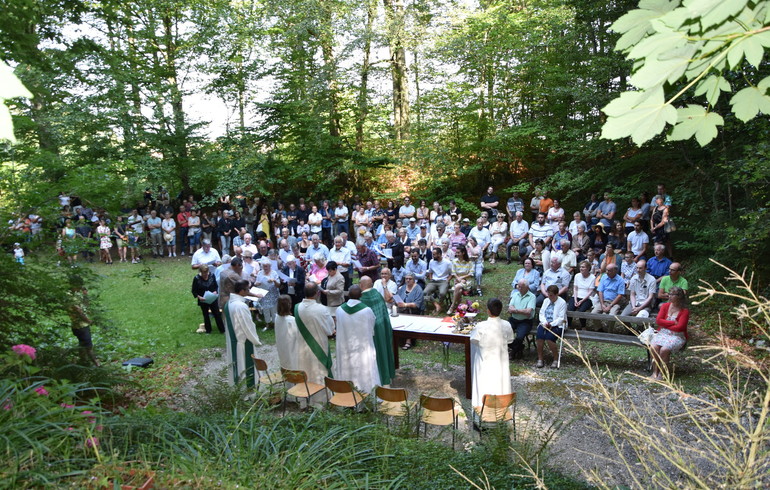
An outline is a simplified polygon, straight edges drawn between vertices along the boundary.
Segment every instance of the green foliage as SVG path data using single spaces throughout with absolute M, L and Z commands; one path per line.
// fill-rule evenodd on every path
M 636 62 L 630 81 L 639 91 L 626 91 L 601 110 L 609 117 L 602 130 L 602 138 L 617 139 L 630 136 L 634 143 L 641 145 L 664 131 L 667 125 L 674 127 L 669 140 L 685 140 L 694 136 L 700 145 L 704 146 L 715 138 L 725 121 L 716 111 L 720 96 L 734 90 L 723 76 L 728 71 L 743 73 L 743 87 L 730 98 L 733 114 L 744 123 L 760 114 L 770 114 L 769 78 L 761 78 L 760 68 L 766 47 L 770 47 L 770 2 L 760 0 L 724 2 L 716 1 L 686 0 L 680 4 L 679 0 L 641 0 L 638 8 L 627 13 L 612 25 L 613 30 L 622 34 L 615 48 Z M 706 106 L 688 103 L 686 107 L 676 108 L 673 104 L 693 88 L 695 97 L 705 96 Z M 681 81 L 685 82 L 684 86 L 677 85 Z

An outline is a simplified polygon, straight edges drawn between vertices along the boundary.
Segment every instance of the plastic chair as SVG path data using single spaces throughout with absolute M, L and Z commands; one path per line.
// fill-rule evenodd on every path
M 483 423 L 490 424 L 496 424 L 500 422 L 504 422 L 511 421 L 513 428 L 515 439 L 515 412 L 516 392 L 504 395 L 496 395 L 486 394 L 482 396 L 482 407 L 474 407 L 475 414 L 479 417 L 479 429 Z M 482 431 L 479 431 L 481 439 Z
M 324 389 L 323 385 L 318 384 L 307 381 L 307 376 L 305 372 L 300 370 L 290 370 L 281 368 L 281 373 L 283 377 L 284 387 L 286 382 L 292 383 L 295 385 L 288 390 L 284 390 L 283 401 L 283 415 L 286 411 L 286 401 L 288 394 L 297 398 L 306 398 L 309 407 L 311 397 Z
M 352 381 L 336 380 L 325 376 L 325 383 L 327 399 L 327 404 L 333 405 L 345 408 L 355 408 L 363 401 L 367 394 L 356 391 L 353 386 Z M 329 399 L 329 391 L 334 395 Z
M 251 358 L 253 359 L 255 368 L 259 377 L 257 383 L 257 391 L 262 383 L 270 387 L 283 382 L 282 372 L 278 371 L 271 373 L 268 370 L 267 362 L 258 358 L 253 354 L 251 354 Z
M 424 424 L 425 430 L 424 432 L 427 437 L 427 425 L 444 426 L 452 426 L 452 447 L 455 448 L 455 438 L 458 425 L 458 416 L 459 408 L 454 399 L 441 397 L 432 397 L 425 395 L 421 395 L 420 400 L 420 406 L 422 411 L 418 425 L 418 438 L 419 436 L 419 423 Z

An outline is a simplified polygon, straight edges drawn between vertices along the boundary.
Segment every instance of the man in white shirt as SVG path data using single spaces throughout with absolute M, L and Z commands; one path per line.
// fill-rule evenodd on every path
M 348 232 L 349 220 L 349 211 L 342 200 L 339 200 L 337 206 L 334 210 L 334 214 L 336 225 L 335 231 L 337 236 L 338 235 L 343 232 Z
M 558 295 L 562 297 L 566 294 L 571 278 L 570 274 L 561 267 L 561 260 L 556 257 L 550 257 L 550 268 L 544 271 L 540 286 L 540 292 L 537 297 L 536 304 L 539 308 L 548 296 L 547 289 L 550 285 L 555 285 L 559 288 Z
M 490 231 L 486 228 L 484 228 L 484 221 L 482 218 L 478 218 L 476 222 L 476 226 L 469 233 L 468 238 L 474 238 L 479 246 L 481 247 L 481 257 L 483 258 L 486 252 L 490 245 L 491 241 L 491 236 Z
M 196 251 L 193 255 L 191 262 L 192 269 L 198 269 L 203 264 L 209 265 L 212 268 L 219 266 L 222 262 L 219 254 L 216 249 L 212 248 L 210 240 L 204 239 L 202 242 L 202 248 Z
M 415 217 L 415 209 L 411 202 L 408 196 L 403 199 L 404 204 L 399 208 L 399 216 L 398 214 L 399 219 L 407 219 Z
M 437 247 L 433 251 L 433 258 L 431 261 L 426 274 L 426 287 L 424 291 L 424 297 L 432 300 L 437 312 L 442 311 L 442 307 L 440 303 L 446 296 L 448 290 L 450 278 L 453 276 L 453 270 L 451 262 L 443 258 L 443 253 L 441 248 Z M 438 293 L 437 297 L 434 296 Z
M 308 217 L 308 224 L 310 228 L 310 234 L 320 234 L 322 231 L 322 215 L 318 211 L 317 206 L 312 206 L 311 211 Z
M 334 247 L 329 252 L 327 257 L 329 261 L 335 261 L 338 266 L 338 272 L 345 278 L 345 289 L 348 289 L 351 281 L 348 269 L 351 263 L 351 255 L 349 250 L 344 245 L 344 240 L 340 235 L 334 238 Z
M 247 250 L 251 251 L 253 257 L 255 255 L 258 253 L 257 245 L 252 242 L 252 234 L 246 233 L 243 239 L 243 244 L 240 245 L 243 254 Z
M 515 214 L 515 218 L 510 224 L 509 236 L 510 238 L 506 246 L 506 253 L 507 263 L 511 264 L 511 248 L 514 246 L 518 246 L 518 251 L 520 258 L 524 257 L 528 250 L 527 246 L 529 239 L 529 224 L 523 220 L 523 212 L 519 211 Z
M 623 316 L 632 316 L 648 318 L 656 295 L 657 287 L 657 283 L 654 277 L 646 272 L 646 261 L 643 259 L 636 262 L 636 273 L 631 279 L 629 287 L 630 295 L 629 301 L 622 313 Z
M 636 220 L 634 223 L 634 231 L 628 234 L 627 239 L 627 250 L 631 251 L 634 255 L 634 261 L 638 261 L 645 258 L 649 241 L 649 237 L 642 229 L 642 225 L 640 221 Z

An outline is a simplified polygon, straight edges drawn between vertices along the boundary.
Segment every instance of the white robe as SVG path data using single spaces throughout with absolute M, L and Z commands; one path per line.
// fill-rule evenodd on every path
M 233 347 L 229 334 L 226 333 L 227 353 L 228 359 L 232 359 L 234 352 L 236 359 L 237 373 L 237 379 L 234 379 L 232 369 L 228 375 L 229 381 L 231 385 L 243 379 L 246 374 L 246 342 L 248 341 L 256 347 L 261 345 L 251 313 L 244 297 L 236 294 L 232 294 L 228 303 L 229 315 L 237 341 L 236 345 Z
M 334 322 L 326 306 L 319 303 L 314 299 L 304 299 L 298 306 L 298 313 L 303 323 L 324 352 L 328 352 L 328 336 L 332 335 L 334 330 Z M 298 330 L 297 347 L 297 353 L 298 369 L 306 372 L 308 381 L 323 385 L 324 377 L 328 375 L 326 367 L 321 363 L 311 350 Z
M 304 342 L 298 329 L 294 317 L 290 315 L 284 316 L 277 315 L 275 325 L 276 346 L 281 367 L 286 369 L 295 370 L 299 369 L 298 354 L 298 342 Z
M 380 380 L 373 337 L 376 318 L 374 312 L 368 307 L 351 315 L 346 312 L 341 306 L 337 311 L 337 325 L 335 375 L 336 379 L 351 381 L 355 387 L 364 392 L 368 393 L 372 391 L 374 387 L 380 384 Z M 352 299 L 347 302 L 350 307 L 360 304 L 359 300 Z
M 508 344 L 514 340 L 514 333 L 509 322 L 496 317 L 491 317 L 486 321 L 479 323 L 471 334 L 472 380 L 472 407 L 478 407 L 482 406 L 482 399 L 484 394 L 502 395 L 511 393 L 510 367 L 508 353 Z

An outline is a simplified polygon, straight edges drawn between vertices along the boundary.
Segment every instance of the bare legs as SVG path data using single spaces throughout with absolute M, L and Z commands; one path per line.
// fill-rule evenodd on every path
M 664 372 L 668 375 L 668 365 L 671 355 L 671 350 L 662 348 L 662 346 L 657 345 L 653 345 L 652 348 L 653 361 L 652 370 L 652 379 L 661 379 Z

